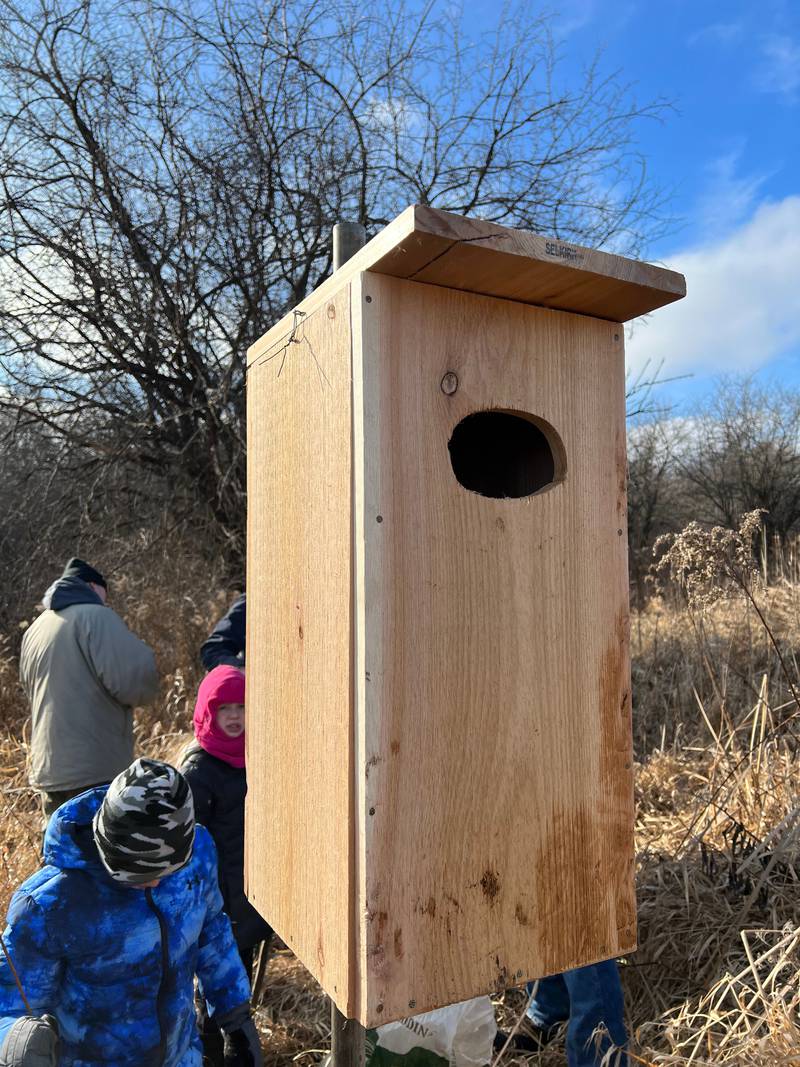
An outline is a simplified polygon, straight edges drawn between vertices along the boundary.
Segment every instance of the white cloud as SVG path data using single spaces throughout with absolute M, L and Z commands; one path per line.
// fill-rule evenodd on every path
M 760 188 L 769 175 L 765 174 L 739 174 L 738 170 L 745 148 L 745 139 L 740 139 L 731 150 L 711 161 L 705 168 L 706 182 L 695 209 L 695 215 L 701 222 L 704 238 L 709 239 L 718 237 L 740 223 L 754 208 Z
M 741 20 L 731 22 L 719 22 L 707 25 L 691 34 L 688 39 L 688 45 L 693 46 L 706 43 L 722 46 L 727 46 L 739 41 L 744 33 L 744 24 Z
M 774 34 L 765 38 L 762 43 L 762 61 L 756 75 L 756 86 L 763 91 L 777 93 L 788 98 L 790 102 L 796 101 L 800 88 L 800 44 L 787 35 Z
M 367 99 L 362 113 L 365 123 L 375 128 L 387 130 L 394 129 L 401 133 L 421 133 L 425 127 L 425 116 L 421 109 L 413 101 L 406 97 L 400 96 L 391 99 L 375 96 Z
M 594 21 L 597 14 L 597 0 L 568 0 L 560 5 L 556 24 L 558 35 L 563 38 L 582 29 Z
M 646 364 L 652 368 L 663 364 L 663 374 L 749 372 L 797 349 L 800 356 L 800 196 L 790 196 L 781 201 L 763 203 L 749 218 L 723 238 L 695 244 L 671 256 L 668 265 L 686 275 L 688 297 L 653 313 L 652 317 L 636 323 L 628 344 L 628 362 L 634 374 Z
M 635 0 L 616 0 L 611 7 L 601 4 L 599 0 L 563 0 L 557 7 L 557 16 L 554 24 L 557 35 L 562 40 L 592 24 L 598 23 L 602 17 L 602 36 L 605 40 L 613 36 L 629 23 L 636 13 L 637 7 Z

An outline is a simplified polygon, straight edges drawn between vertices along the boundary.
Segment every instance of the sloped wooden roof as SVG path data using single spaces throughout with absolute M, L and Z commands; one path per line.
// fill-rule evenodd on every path
M 520 230 L 420 205 L 412 205 L 398 216 L 300 304 L 297 310 L 308 313 L 360 271 L 370 271 L 407 279 L 620 322 L 624 322 L 684 297 L 686 293 L 685 276 L 661 267 Z M 263 353 L 275 335 L 285 332 L 292 312 L 249 349 L 249 363 Z

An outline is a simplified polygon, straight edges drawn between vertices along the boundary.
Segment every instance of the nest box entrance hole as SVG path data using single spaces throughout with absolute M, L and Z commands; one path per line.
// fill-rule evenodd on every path
M 457 423 L 448 444 L 452 469 L 459 483 L 468 490 L 490 498 L 523 498 L 534 494 L 562 480 L 566 467 L 563 445 L 554 428 L 544 421 L 525 412 L 502 410 L 486 410 L 472 413 Z

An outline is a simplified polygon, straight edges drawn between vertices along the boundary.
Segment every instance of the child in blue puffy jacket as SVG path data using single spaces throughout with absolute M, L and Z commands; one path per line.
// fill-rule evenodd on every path
M 201 1046 L 195 1023 L 193 988 L 195 974 L 211 1010 L 226 1038 L 226 1066 L 261 1067 L 262 1056 L 249 1005 L 249 986 L 219 891 L 216 854 L 212 840 L 202 826 L 195 826 L 191 794 L 181 774 L 167 764 L 140 758 L 109 785 L 86 791 L 58 808 L 49 822 L 44 847 L 45 866 L 21 885 L 12 899 L 4 939 L 13 970 L 4 956 L 0 961 L 0 1067 L 202 1067 Z M 27 1017 L 14 970 L 31 1009 Z

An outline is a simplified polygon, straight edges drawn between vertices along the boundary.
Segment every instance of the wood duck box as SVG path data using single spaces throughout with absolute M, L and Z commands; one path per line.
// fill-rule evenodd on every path
M 370 1026 L 630 951 L 636 945 L 626 537 L 625 372 L 621 323 L 684 296 L 683 276 L 668 270 L 420 206 L 410 207 L 254 345 L 248 353 L 247 885 L 250 899 L 346 1014 Z

